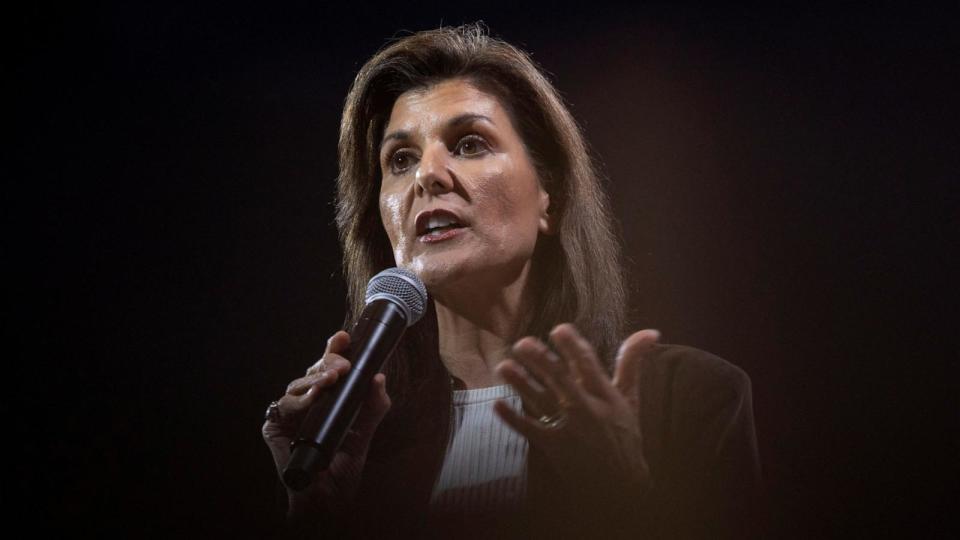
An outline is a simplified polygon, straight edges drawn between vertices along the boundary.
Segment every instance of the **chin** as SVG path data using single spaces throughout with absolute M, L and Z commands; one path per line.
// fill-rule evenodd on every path
M 445 256 L 418 257 L 407 267 L 415 272 L 433 296 L 445 296 L 447 292 L 464 292 L 468 287 L 472 293 L 477 288 L 499 288 L 506 287 L 520 276 L 529 259 L 502 261 L 498 261 L 496 257 L 475 253 L 465 257 L 456 257 L 451 253 Z
M 448 286 L 454 285 L 470 275 L 470 263 L 466 261 L 444 260 L 438 257 L 430 257 L 428 261 L 421 257 L 413 261 L 408 267 L 416 273 L 432 295 Z

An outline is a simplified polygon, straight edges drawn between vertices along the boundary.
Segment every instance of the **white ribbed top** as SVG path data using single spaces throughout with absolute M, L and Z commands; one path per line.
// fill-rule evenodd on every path
M 502 422 L 493 410 L 493 402 L 501 398 L 518 412 L 522 409 L 521 397 L 508 385 L 454 391 L 450 431 L 447 449 L 441 471 L 433 490 L 431 502 L 434 511 L 468 511 L 472 513 L 484 513 L 495 510 L 519 507 L 526 496 L 528 443 L 526 439 Z

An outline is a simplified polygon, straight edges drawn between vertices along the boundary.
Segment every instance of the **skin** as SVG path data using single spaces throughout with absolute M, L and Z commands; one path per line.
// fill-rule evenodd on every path
M 538 236 L 552 233 L 548 193 L 541 187 L 536 170 L 506 111 L 494 97 L 479 90 L 463 80 L 457 79 L 403 94 L 395 102 L 381 148 L 380 161 L 383 174 L 380 195 L 381 218 L 394 251 L 397 265 L 415 270 L 433 295 L 438 314 L 440 355 L 449 372 L 468 388 L 485 387 L 503 383 L 492 367 L 502 360 L 526 306 L 523 297 Z M 416 234 L 415 218 L 420 212 L 440 209 L 454 212 L 465 226 L 455 238 L 435 243 L 426 243 Z
M 643 451 L 643 440 L 639 418 L 641 369 L 643 357 L 660 338 L 657 330 L 642 330 L 629 336 L 619 348 L 612 380 L 606 373 L 591 344 L 570 324 L 560 324 L 551 331 L 549 338 L 552 348 L 533 337 L 522 338 L 512 348 L 508 358 L 497 367 L 498 373 L 518 391 L 533 415 L 563 413 L 566 422 L 559 428 L 550 427 L 532 417 L 516 413 L 502 400 L 495 403 L 495 411 L 507 424 L 525 436 L 531 444 L 542 449 L 556 471 L 564 471 L 563 477 L 572 489 L 594 494 L 587 498 L 602 504 L 608 494 L 634 493 L 638 498 L 648 489 L 650 473 Z
M 380 213 L 398 265 L 415 270 L 433 295 L 438 315 L 440 356 L 450 374 L 468 389 L 509 383 L 519 392 L 531 417 L 515 412 L 503 402 L 495 403 L 495 413 L 539 448 L 579 493 L 591 489 L 599 495 L 618 486 L 643 492 L 649 481 L 638 417 L 641 360 L 660 335 L 654 330 L 643 330 L 630 336 L 619 349 L 613 378 L 608 377 L 591 344 L 570 324 L 560 324 L 550 333 L 550 347 L 533 337 L 511 340 L 528 306 L 524 297 L 538 237 L 554 233 L 549 196 L 543 189 L 529 155 L 506 110 L 497 99 L 459 78 L 402 94 L 394 104 L 380 151 L 381 170 Z M 291 517 L 337 507 L 335 502 L 348 500 L 357 488 L 370 440 L 390 406 L 383 375 L 376 376 L 372 390 L 341 450 L 330 467 L 306 493 L 289 492 Z M 278 401 L 283 422 L 265 422 L 262 433 L 280 472 L 289 459 L 289 443 L 301 418 L 318 396 L 351 368 L 341 354 L 349 344 L 349 336 L 341 330 L 330 338 L 324 357 L 288 386 L 287 393 Z M 456 214 L 463 228 L 444 241 L 426 242 L 416 234 L 417 213 L 440 208 Z M 534 418 L 559 412 L 566 416 L 562 426 L 549 427 Z

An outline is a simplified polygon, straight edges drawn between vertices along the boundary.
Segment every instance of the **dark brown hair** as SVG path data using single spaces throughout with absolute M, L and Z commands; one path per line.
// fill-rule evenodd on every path
M 362 309 L 366 284 L 375 273 L 395 265 L 393 253 L 381 221 L 379 210 L 379 145 L 395 100 L 407 90 L 426 88 L 444 80 L 462 78 L 498 99 L 508 112 L 529 153 L 550 200 L 550 211 L 557 234 L 538 238 L 530 281 L 536 288 L 532 292 L 532 308 L 519 335 L 543 336 L 557 323 L 572 322 L 590 339 L 604 360 L 609 362 L 622 336 L 625 316 L 625 296 L 618 244 L 614 234 L 608 202 L 582 133 L 553 86 L 526 53 L 499 39 L 490 37 L 482 23 L 419 32 L 395 41 L 376 54 L 361 68 L 346 99 L 340 130 L 337 223 L 344 255 L 344 272 L 348 288 L 347 326 L 352 326 Z M 431 308 L 424 320 L 409 330 L 397 356 L 418 358 L 413 362 L 396 359 L 390 365 L 388 379 L 402 391 L 418 376 L 418 365 L 437 356 L 436 317 Z

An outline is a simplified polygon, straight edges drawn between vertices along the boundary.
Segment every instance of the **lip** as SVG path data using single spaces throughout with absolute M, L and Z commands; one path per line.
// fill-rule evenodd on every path
M 436 209 L 425 210 L 418 213 L 415 219 L 415 230 L 416 236 L 419 241 L 427 243 L 438 242 L 458 235 L 468 225 L 462 217 L 454 211 L 443 208 L 434 208 Z M 449 218 L 456 222 L 459 226 L 439 234 L 426 235 L 426 228 L 430 218 L 437 216 L 444 216 Z
M 462 234 L 466 229 L 466 227 L 460 227 L 451 229 L 438 234 L 437 233 L 418 236 L 417 240 L 422 243 L 429 244 L 446 241 Z

